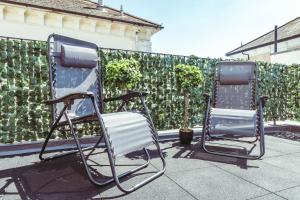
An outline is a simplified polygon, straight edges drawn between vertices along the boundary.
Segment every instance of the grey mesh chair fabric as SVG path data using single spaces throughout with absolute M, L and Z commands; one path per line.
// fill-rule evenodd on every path
M 203 127 L 202 142 L 202 147 L 206 152 L 221 155 L 233 157 L 253 159 L 257 159 L 263 156 L 265 151 L 264 140 L 263 115 L 263 108 L 267 97 L 264 96 L 259 99 L 259 104 L 256 103 L 257 79 L 256 64 L 253 62 L 219 62 L 216 67 L 213 95 L 213 99 L 212 100 L 208 94 L 205 94 L 206 100 L 206 109 Z M 259 140 L 260 144 L 260 154 L 257 156 L 232 154 L 221 152 L 211 151 L 207 149 L 205 143 L 207 139 L 223 139 L 243 142 L 254 143 Z M 240 139 L 246 137 L 254 137 L 255 141 L 244 140 Z
M 100 80 L 97 75 L 100 70 L 98 62 L 98 48 L 95 44 L 83 42 L 77 42 L 76 45 L 72 45 L 75 40 L 68 38 L 56 35 L 56 42 L 50 42 L 50 47 L 49 55 L 51 59 L 51 63 L 55 63 L 55 68 L 50 68 L 51 79 L 51 83 L 52 98 L 57 99 L 70 94 L 92 92 L 90 93 L 102 95 L 101 94 L 99 85 L 100 84 Z M 95 113 L 92 102 L 88 99 L 82 98 L 84 99 L 74 99 L 72 107 L 68 111 L 70 119 L 84 117 Z M 56 118 L 63 108 L 65 103 L 61 102 L 62 103 L 53 104 L 53 117 Z M 60 122 L 67 121 L 63 115 Z M 98 105 L 100 100 L 97 97 Z
M 114 181 L 119 189 L 126 193 L 132 192 L 160 176 L 165 172 L 165 161 L 160 148 L 157 134 L 147 107 L 145 103 L 145 93 L 135 92 L 131 92 L 125 95 L 114 98 L 106 99 L 102 99 L 101 70 L 99 65 L 98 48 L 95 44 L 59 35 L 53 34 L 48 38 L 51 93 L 52 99 L 45 102 L 52 106 L 52 121 L 51 129 L 44 143 L 39 156 L 41 160 L 49 160 L 61 157 L 75 153 L 79 153 L 86 172 L 90 181 L 94 184 L 100 186 L 104 186 Z M 112 173 L 112 178 L 106 181 L 102 181 L 96 180 L 91 171 L 83 151 L 88 150 L 93 150 L 98 146 L 103 138 L 109 160 Z M 130 188 L 126 188 L 120 184 L 119 179 L 144 168 L 148 166 L 150 161 L 150 156 L 148 152 L 147 147 L 153 143 L 156 147 L 160 158 L 162 162 L 162 169 L 147 179 Z M 76 144 L 77 150 L 44 158 L 43 155 L 49 140 L 54 131 L 62 126 L 68 126 Z M 98 122 L 100 127 L 100 136 L 95 145 L 82 149 L 78 136 L 76 128 L 77 123 Z M 120 175 L 116 174 L 116 164 L 117 158 L 142 149 L 147 159 L 146 163 Z M 126 112 L 104 113 L 101 108 L 105 102 L 114 101 L 124 101 L 120 106 L 125 106 L 127 101 L 135 98 L 139 98 L 143 109 L 139 112 Z
M 215 89 L 214 93 L 215 107 L 217 108 L 240 109 L 248 109 L 246 110 L 252 109 L 255 102 L 255 93 L 254 95 L 255 89 L 255 64 L 251 63 L 233 63 L 227 64 L 223 63 L 219 63 L 216 69 L 215 78 Z

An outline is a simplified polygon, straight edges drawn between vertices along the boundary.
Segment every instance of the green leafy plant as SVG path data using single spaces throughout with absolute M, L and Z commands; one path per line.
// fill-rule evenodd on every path
M 134 89 L 139 82 L 140 82 L 142 75 L 140 71 L 140 65 L 138 61 L 132 58 L 128 59 L 123 58 L 118 60 L 116 59 L 111 61 L 106 65 L 105 72 L 105 83 L 114 87 L 121 90 L 129 90 Z
M 175 66 L 175 71 L 177 83 L 177 86 L 180 92 L 184 97 L 184 121 L 183 125 L 184 131 L 188 129 L 189 109 L 189 97 L 191 92 L 195 87 L 199 87 L 202 86 L 204 79 L 202 72 L 198 67 L 191 65 L 180 64 Z

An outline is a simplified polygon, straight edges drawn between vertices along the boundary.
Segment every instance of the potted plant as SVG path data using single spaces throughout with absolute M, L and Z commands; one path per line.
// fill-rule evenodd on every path
M 142 75 L 140 72 L 140 66 L 139 62 L 132 58 L 128 59 L 123 58 L 119 60 L 116 59 L 111 61 L 106 65 L 105 72 L 105 83 L 109 85 L 113 88 L 119 89 L 120 90 L 124 93 L 128 93 L 128 91 L 134 89 L 139 82 L 140 82 Z
M 201 70 L 197 67 L 192 65 L 179 64 L 175 67 L 175 71 L 176 77 L 178 90 L 184 97 L 184 105 L 183 124 L 183 128 L 180 128 L 179 133 L 179 137 L 182 144 L 190 144 L 193 138 L 193 130 L 188 128 L 189 122 L 189 100 L 191 91 L 193 88 L 201 86 L 203 82 L 203 75 Z

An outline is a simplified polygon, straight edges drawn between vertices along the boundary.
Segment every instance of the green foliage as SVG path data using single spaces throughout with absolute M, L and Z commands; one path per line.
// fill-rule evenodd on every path
M 43 132 L 48 131 L 50 120 L 50 115 L 49 108 L 43 105 L 42 101 L 49 98 L 48 95 L 49 91 L 48 86 L 48 67 L 46 55 L 47 51 L 47 47 L 45 42 L 3 39 L 0 39 L 0 143 L 11 143 L 15 141 L 32 140 L 43 137 Z
M 129 58 L 133 58 L 140 62 L 140 70 L 143 76 L 140 83 L 137 87 L 136 90 L 148 92 L 147 101 L 148 106 L 157 129 L 161 130 L 178 128 L 182 123 L 183 104 L 184 100 L 183 96 L 178 90 L 175 72 L 175 66 L 179 64 L 185 64 L 197 66 L 202 71 L 204 79 L 203 87 L 192 90 L 190 96 L 191 96 L 189 113 L 191 114 L 189 126 L 193 126 L 202 122 L 203 117 L 202 115 L 204 107 L 204 100 L 202 97 L 202 92 L 210 92 L 212 88 L 213 76 L 215 65 L 220 60 L 214 59 L 208 59 L 193 57 L 188 57 L 173 55 L 167 55 L 152 53 L 135 52 L 118 50 L 105 50 L 105 49 L 100 52 L 102 62 L 102 66 L 107 66 L 108 62 L 116 59 Z M 104 85 L 104 91 L 105 97 L 112 97 L 120 94 L 120 92 L 110 85 Z M 112 102 L 105 105 L 105 109 L 107 112 L 116 110 L 119 102 Z
M 300 109 L 300 86 L 299 82 L 300 76 L 300 65 L 289 65 L 289 66 L 278 64 L 272 64 L 268 63 L 258 62 L 259 72 L 259 82 L 258 80 L 259 88 L 259 95 L 268 95 L 269 97 L 265 111 L 267 120 L 278 121 L 276 120 L 295 119 L 299 119 Z
M 176 83 L 179 91 L 179 92 L 183 94 L 184 96 L 184 113 L 183 128 L 186 129 L 188 128 L 189 118 L 189 95 L 190 93 L 194 88 L 202 86 L 204 78 L 202 72 L 197 66 L 184 64 L 179 64 L 175 66 Z M 196 57 L 191 55 L 190 59 L 196 59 Z
M 121 90 L 124 89 L 130 90 L 128 89 L 134 89 L 139 82 L 140 82 L 142 75 L 139 70 L 140 70 L 140 66 L 139 62 L 132 58 L 128 59 L 123 58 L 119 60 L 116 59 L 111 61 L 106 65 L 105 72 L 105 84 L 106 84 Z
M 42 139 L 49 130 L 50 120 L 50 107 L 43 104 L 43 101 L 49 99 L 49 88 L 47 56 L 47 44 L 44 42 L 22 40 L 0 39 L 0 143 L 9 143 L 17 141 L 32 140 Z M 183 105 L 184 99 L 178 89 L 175 70 L 175 66 L 179 64 L 191 65 L 195 66 L 201 70 L 203 74 L 203 87 L 192 89 L 190 95 L 190 107 L 189 111 L 190 115 L 189 126 L 192 127 L 202 123 L 204 107 L 204 100 L 201 93 L 210 93 L 212 88 L 215 68 L 218 59 L 200 58 L 193 56 L 188 57 L 172 55 L 114 50 L 109 50 L 105 49 L 100 52 L 103 69 L 102 73 L 105 84 L 104 89 L 105 97 L 110 97 L 118 95 L 121 91 L 110 83 L 105 75 L 107 64 L 112 60 L 132 59 L 136 60 L 139 64 L 142 77 L 139 84 L 136 84 L 136 90 L 145 91 L 149 92 L 147 99 L 147 103 L 156 127 L 158 130 L 179 128 L 182 121 Z M 300 119 L 300 65 L 294 65 L 288 66 L 258 62 L 259 70 L 259 95 L 269 95 L 270 99 L 266 106 L 266 120 Z M 95 133 L 99 128 L 94 125 L 83 125 L 79 131 L 79 135 L 86 135 Z M 117 102 L 104 105 L 106 112 L 115 110 L 117 106 Z M 58 133 L 58 137 L 66 137 L 65 133 Z
M 202 72 L 198 67 L 191 65 L 181 64 L 179 64 L 175 66 L 175 71 L 177 83 L 179 90 L 185 93 L 186 92 L 190 92 L 193 88 L 202 86 L 203 80 L 204 80 Z

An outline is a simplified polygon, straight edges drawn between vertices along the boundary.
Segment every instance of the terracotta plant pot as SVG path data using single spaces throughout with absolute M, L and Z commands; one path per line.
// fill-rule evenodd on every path
M 179 128 L 179 138 L 181 143 L 184 144 L 191 144 L 191 142 L 193 139 L 193 130 L 191 129 L 187 129 L 185 130 L 181 128 L 180 130 Z

